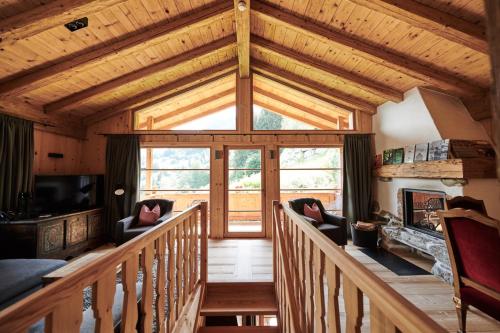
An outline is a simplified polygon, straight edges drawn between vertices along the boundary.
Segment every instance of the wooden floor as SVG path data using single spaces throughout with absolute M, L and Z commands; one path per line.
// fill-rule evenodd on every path
M 347 245 L 346 251 L 380 277 L 397 291 L 429 315 L 436 321 L 450 332 L 456 332 L 458 328 L 455 309 L 452 300 L 453 291 L 451 286 L 431 275 L 427 276 L 399 276 L 389 270 L 361 252 L 355 246 Z M 209 240 L 208 265 L 209 281 L 272 281 L 272 249 L 270 240 Z M 483 314 L 475 308 L 471 308 L 468 315 L 467 325 L 469 333 L 480 332 L 500 332 L 500 323 L 499 323 Z M 362 330 L 364 332 L 369 332 L 368 320 L 369 316 L 369 308 L 368 301 L 365 297 L 365 313 Z M 423 260 L 415 260 L 415 264 L 427 270 L 431 266 Z M 343 304 L 340 305 L 342 311 Z

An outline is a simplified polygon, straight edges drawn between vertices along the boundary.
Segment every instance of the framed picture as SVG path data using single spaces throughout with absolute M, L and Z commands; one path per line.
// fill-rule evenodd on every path
M 427 161 L 428 151 L 428 143 L 421 143 L 423 144 L 419 144 L 415 145 L 415 151 L 414 158 L 414 162 Z
M 393 164 L 393 150 L 391 149 L 387 150 L 384 150 L 383 155 L 383 165 L 388 165 Z
M 393 163 L 391 164 L 402 164 L 404 160 L 404 150 L 403 148 L 393 149 Z
M 412 163 L 414 162 L 415 150 L 415 145 L 409 145 L 404 147 L 404 163 Z
M 439 160 L 446 160 L 448 159 L 449 151 L 449 147 L 450 141 L 451 140 L 448 139 L 444 140 L 440 140 L 434 141 L 430 143 L 429 144 L 428 160 L 430 161 Z

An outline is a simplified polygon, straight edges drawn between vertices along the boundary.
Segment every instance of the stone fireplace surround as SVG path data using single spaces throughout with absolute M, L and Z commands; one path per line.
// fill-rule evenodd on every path
M 439 277 L 445 281 L 451 284 L 453 280 L 449 258 L 446 246 L 445 240 L 417 230 L 405 227 L 402 220 L 403 214 L 403 198 L 402 189 L 398 189 L 398 216 L 391 216 L 390 220 L 387 226 L 382 227 L 382 247 L 390 249 L 402 243 L 408 246 L 414 251 L 420 252 L 432 256 L 435 261 L 431 271 L 434 275 Z

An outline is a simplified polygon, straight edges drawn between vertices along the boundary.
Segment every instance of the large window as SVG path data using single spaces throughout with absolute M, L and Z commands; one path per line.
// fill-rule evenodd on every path
M 210 148 L 141 148 L 140 199 L 163 198 L 175 201 L 174 208 L 174 212 L 179 212 L 191 206 L 194 201 L 199 200 L 209 200 L 210 180 Z
M 302 148 L 280 148 L 280 200 L 283 202 L 293 199 L 307 197 L 312 197 L 321 200 L 326 210 L 337 214 L 341 214 L 342 206 L 342 183 L 341 152 L 341 148 L 328 148 L 324 147 L 318 148 L 300 147 Z

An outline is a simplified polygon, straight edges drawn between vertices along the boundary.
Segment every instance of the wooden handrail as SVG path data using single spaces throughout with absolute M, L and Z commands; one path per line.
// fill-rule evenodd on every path
M 279 276 L 287 279 L 285 286 L 295 284 L 294 291 L 295 302 L 305 307 L 295 315 L 299 321 L 303 332 L 339 332 L 340 326 L 340 318 L 338 310 L 338 292 L 340 275 L 342 275 L 346 316 L 346 332 L 360 332 L 363 313 L 363 294 L 370 300 L 370 323 L 372 332 L 410 332 L 415 333 L 446 332 L 446 330 L 388 285 L 362 264 L 349 255 L 289 207 L 273 202 L 275 211 L 273 223 L 277 232 L 272 236 L 277 238 L 276 244 L 284 243 L 284 246 L 277 246 L 276 258 L 282 257 L 289 261 L 288 269 L 292 271 L 297 270 L 299 275 L 298 282 L 294 282 L 293 277 Z M 275 270 L 278 272 L 286 268 L 278 259 Z M 328 296 L 323 287 L 323 279 L 325 275 L 328 281 Z M 325 298 L 327 298 L 328 310 L 325 317 Z M 283 323 L 283 316 L 280 312 L 281 323 Z M 298 315 L 302 312 L 306 312 L 304 316 Z M 280 284 L 279 277 L 275 284 Z
M 144 233 L 125 243 L 99 258 L 90 264 L 47 286 L 0 312 L 0 332 L 22 332 L 41 319 L 45 317 L 46 333 L 66 332 L 79 332 L 82 319 L 83 288 L 93 285 L 93 308 L 96 320 L 96 332 L 110 332 L 113 324 L 111 310 L 114 298 L 117 267 L 121 266 L 124 295 L 122 318 L 122 332 L 136 332 L 135 327 L 139 317 L 140 331 L 151 332 L 153 325 L 153 311 L 157 311 L 157 326 L 161 332 L 173 332 L 186 300 L 197 294 L 203 283 L 198 273 L 206 272 L 206 251 L 200 250 L 200 260 L 198 262 L 199 238 L 208 236 L 206 230 L 207 202 L 200 202 Z M 161 273 L 157 274 L 157 283 L 153 286 L 152 271 L 154 258 L 164 260 L 168 252 L 167 276 Z M 136 289 L 137 272 L 139 268 L 139 261 L 143 272 L 142 295 L 140 317 L 137 312 Z M 163 306 L 168 301 L 170 312 L 166 317 L 157 305 Z M 153 309 L 153 290 L 155 290 L 157 308 Z M 165 280 L 169 281 L 168 300 L 165 291 Z M 165 269 L 165 263 L 158 264 L 158 269 Z M 206 247 L 207 241 L 202 239 L 201 248 Z M 174 259 L 177 264 L 177 270 L 173 269 Z M 174 283 L 177 296 L 174 300 Z

